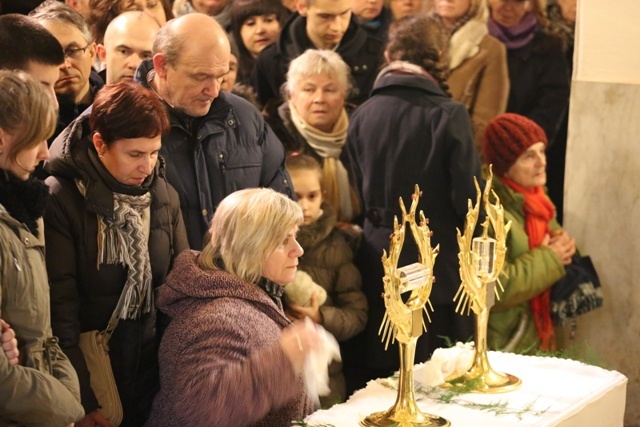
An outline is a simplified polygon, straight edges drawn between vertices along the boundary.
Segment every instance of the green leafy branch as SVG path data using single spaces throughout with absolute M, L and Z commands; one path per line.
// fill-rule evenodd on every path
M 445 389 L 438 387 L 425 387 L 416 383 L 415 390 L 416 401 L 420 401 L 427 398 L 438 403 L 447 404 L 453 404 L 494 414 L 495 416 L 514 415 L 520 420 L 527 414 L 536 416 L 540 416 L 546 412 L 549 408 L 542 410 L 535 410 L 534 405 L 535 401 L 530 403 L 521 409 L 516 409 L 508 407 L 508 401 L 504 400 L 482 404 L 465 400 L 460 396 L 470 393 L 478 388 L 482 379 L 478 378 L 463 382 L 449 382 L 449 387 Z M 396 389 L 390 381 L 379 381 L 379 383 L 385 387 L 395 390 Z

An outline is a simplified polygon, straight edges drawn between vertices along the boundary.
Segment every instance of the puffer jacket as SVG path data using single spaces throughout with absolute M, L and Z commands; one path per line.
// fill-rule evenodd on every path
M 289 176 L 284 167 L 284 150 L 281 143 L 266 123 L 258 110 L 246 100 L 227 92 L 220 92 L 219 96 L 212 102 L 209 112 L 202 118 L 187 117 L 167 105 L 171 126 L 170 132 L 162 138 L 161 154 L 166 160 L 167 180 L 179 194 L 181 207 L 191 249 L 202 249 L 204 236 L 217 206 L 223 198 L 235 191 L 255 187 L 269 187 L 295 200 Z M 147 74 L 153 69 L 152 60 L 142 62 L 136 73 L 136 80 L 148 88 Z
M 12 365 L 4 355 L 0 355 L 0 426 L 64 426 L 82 418 L 84 412 L 80 402 L 80 393 L 77 376 L 71 364 L 52 335 L 50 320 L 49 287 L 44 256 L 44 236 L 32 234 L 26 226 L 11 216 L 4 206 L 0 204 L 0 317 L 11 325 L 17 336 L 20 354 L 20 365 Z M 43 227 L 39 219 L 39 231 Z
M 292 420 L 301 420 L 313 410 L 313 405 L 305 393 L 301 377 L 295 375 L 293 368 L 278 343 L 282 330 L 290 324 L 281 307 L 256 285 L 245 282 L 223 271 L 202 270 L 197 264 L 198 251 L 186 251 L 179 255 L 165 285 L 159 289 L 158 307 L 172 318 L 163 338 L 159 353 L 161 388 L 154 402 L 152 414 L 146 425 L 162 427 L 202 426 L 235 427 L 248 426 L 281 427 L 290 426 Z
M 361 277 L 357 268 L 353 263 L 353 252 L 343 232 L 336 228 L 336 213 L 328 204 L 322 203 L 323 214 L 315 223 L 300 226 L 297 236 L 298 241 L 304 250 L 304 254 L 299 261 L 299 269 L 307 273 L 313 280 L 327 291 L 327 299 L 320 309 L 323 319 L 323 326 L 340 342 L 347 340 L 364 330 L 367 320 L 367 299 L 361 288 Z M 345 389 L 341 363 L 333 362 L 329 367 L 331 395 L 321 398 L 322 407 L 347 397 Z
M 506 350 L 519 353 L 527 351 L 535 352 L 540 345 L 529 301 L 549 288 L 565 274 L 564 266 L 553 250 L 546 246 L 539 246 L 530 250 L 528 237 L 525 227 L 525 216 L 523 212 L 524 195 L 516 192 L 509 188 L 498 178 L 494 178 L 492 187 L 500 199 L 505 211 L 505 221 L 512 221 L 511 229 L 506 238 L 507 253 L 502 275 L 498 278 L 505 289 L 490 312 L 487 338 L 489 349 Z M 561 228 L 554 218 L 548 226 L 552 230 Z
M 127 267 L 115 264 L 97 266 L 98 252 L 98 214 L 110 219 L 113 215 L 113 193 L 140 194 L 145 190 L 119 184 L 103 167 L 92 144 L 88 125 L 89 115 L 83 115 L 56 140 L 45 168 L 51 176 L 46 181 L 52 193 L 49 206 L 44 216 L 48 246 L 46 261 L 51 283 L 52 325 L 62 347 L 69 356 L 78 373 L 82 392 L 82 403 L 87 413 L 98 408 L 98 403 L 89 383 L 89 375 L 84 358 L 78 344 L 80 334 L 92 330 L 104 330 L 117 304 L 127 278 Z M 136 320 L 120 320 L 109 343 L 111 362 L 123 407 L 124 417 L 121 426 L 141 426 L 145 421 L 158 388 L 158 371 L 157 354 L 160 338 L 155 309 Z M 188 246 L 177 193 L 166 181 L 163 160 L 159 159 L 154 172 L 144 184 L 151 194 L 149 239 L 148 243 L 152 274 L 152 287 L 157 288 L 163 283 L 175 256 Z M 86 197 L 81 194 L 76 185 L 76 179 L 81 179 L 87 188 Z

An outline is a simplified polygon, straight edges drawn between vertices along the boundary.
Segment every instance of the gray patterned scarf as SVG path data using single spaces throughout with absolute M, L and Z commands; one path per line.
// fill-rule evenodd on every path
M 148 313 L 153 306 L 153 294 L 151 290 L 152 278 L 147 238 L 145 234 L 142 216 L 143 211 L 149 208 L 151 201 L 151 196 L 149 192 L 136 196 L 118 193 L 114 193 L 114 205 L 113 218 L 108 218 L 98 214 L 98 232 L 97 241 L 98 249 L 97 264 L 99 269 L 101 264 L 120 264 L 127 267 L 127 279 L 122 292 L 125 294 L 124 304 L 118 318 L 125 319 L 138 319 L 142 313 Z M 86 195 L 85 184 L 77 179 L 76 184 L 82 195 Z

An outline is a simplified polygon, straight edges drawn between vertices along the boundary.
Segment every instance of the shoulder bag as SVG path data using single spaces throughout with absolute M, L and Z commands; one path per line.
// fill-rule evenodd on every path
M 84 356 L 90 375 L 90 385 L 94 392 L 100 406 L 100 411 L 111 424 L 114 427 L 118 427 L 122 421 L 123 417 L 123 411 L 116 383 L 114 378 L 110 360 L 108 343 L 118 323 L 120 310 L 124 302 L 125 291 L 123 290 L 117 305 L 111 317 L 105 330 L 102 331 L 94 330 L 86 332 L 80 334 L 79 346 Z

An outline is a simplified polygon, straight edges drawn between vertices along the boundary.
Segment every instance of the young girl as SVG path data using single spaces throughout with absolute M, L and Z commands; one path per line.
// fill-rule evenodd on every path
M 352 262 L 353 254 L 345 233 L 336 227 L 336 214 L 333 208 L 323 200 L 322 166 L 313 158 L 307 155 L 294 154 L 287 158 L 286 163 L 298 201 L 303 210 L 304 222 L 300 227 L 297 238 L 305 253 L 299 260 L 299 271 L 294 281 L 285 287 L 287 314 L 293 319 L 300 319 L 307 316 L 325 328 L 341 343 L 356 335 L 364 329 L 367 319 L 367 303 L 365 295 L 361 290 L 361 280 L 360 273 Z M 334 362 L 329 368 L 331 394 L 320 399 L 323 407 L 345 399 L 345 382 L 341 364 Z M 324 292 L 313 291 L 308 301 L 301 301 L 292 296 L 291 288 L 312 282 L 326 290 L 326 302 L 319 304 L 319 298 Z

